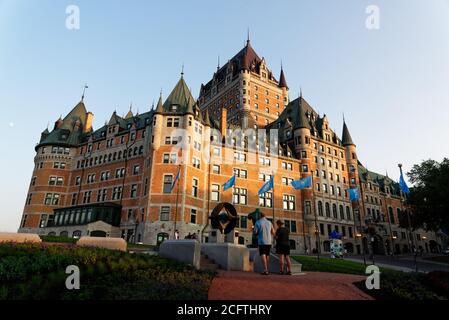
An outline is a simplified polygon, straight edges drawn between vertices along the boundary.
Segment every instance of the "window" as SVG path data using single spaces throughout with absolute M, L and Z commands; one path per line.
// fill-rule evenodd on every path
M 133 199 L 136 198 L 137 194 L 137 184 L 135 184 L 131 186 L 130 197 L 131 198 Z
M 55 193 L 56 194 L 51 193 L 47 193 L 44 200 L 44 204 L 47 205 L 53 205 L 55 206 L 59 204 L 60 195 Z
M 140 172 L 140 167 L 139 165 L 135 165 L 133 168 L 133 175 L 138 175 Z
M 293 180 L 294 179 L 290 178 L 283 177 L 282 179 L 282 183 L 283 185 L 287 185 L 288 186 L 292 184 Z
M 26 201 L 26 204 L 29 205 L 31 204 L 32 198 L 32 194 L 30 194 L 32 193 L 28 194 Z
M 114 187 L 113 190 L 112 196 L 112 200 L 120 200 L 122 195 L 122 188 L 121 186 L 119 187 Z
M 28 215 L 24 215 L 23 220 L 21 226 L 23 229 L 26 225 L 26 221 L 27 222 Z
M 72 206 L 76 205 L 77 201 L 77 193 L 73 193 L 75 194 L 72 194 L 71 204 Z
M 339 209 L 340 219 L 343 220 L 345 219 L 344 210 L 343 206 L 341 205 L 340 204 Z
M 42 214 L 40 217 L 40 221 L 39 226 L 41 228 L 45 228 L 47 223 L 47 216 L 46 214 Z
M 107 189 L 101 189 L 98 191 L 97 198 L 97 202 L 102 202 L 106 201 L 107 191 Z
M 233 202 L 234 204 L 247 205 L 247 189 L 241 188 L 239 188 L 235 187 L 233 193 Z
M 332 208 L 333 218 L 336 219 L 338 218 L 337 208 L 336 204 L 332 204 Z
M 283 195 L 283 209 L 286 210 L 295 210 L 295 196 L 291 195 Z
M 214 201 L 219 201 L 220 197 L 220 185 L 216 184 L 212 184 L 211 193 L 211 200 Z
M 388 207 L 390 222 L 391 224 L 395 224 L 395 219 L 393 211 L 393 208 L 392 207 Z
M 347 220 L 351 220 L 351 216 L 350 207 L 348 206 L 346 206 L 346 216 Z
M 235 176 L 240 178 L 245 179 L 247 178 L 247 170 L 240 169 L 236 168 L 234 168 L 234 174 Z
M 195 224 L 196 224 L 197 218 L 197 210 L 195 209 L 191 209 L 190 216 L 190 223 Z
M 289 171 L 293 170 L 293 167 L 292 163 L 282 162 L 282 168 L 285 170 L 291 170 Z
M 91 202 L 91 199 L 92 191 L 88 191 L 84 193 L 83 202 L 83 204 L 86 204 Z
M 259 206 L 269 208 L 273 207 L 272 206 L 272 199 L 273 195 L 272 192 L 266 192 L 268 193 L 264 193 L 260 195 L 259 196 Z
M 49 180 L 49 184 L 50 186 L 54 186 L 56 183 L 56 177 L 50 177 Z
M 63 177 L 57 177 L 56 181 L 56 185 L 58 186 L 62 186 L 64 181 Z
M 259 180 L 263 181 L 265 182 L 270 180 L 271 179 L 271 175 L 263 173 L 259 173 Z
M 248 228 L 247 223 L 247 216 L 242 216 L 244 215 L 240 216 L 239 217 L 239 228 L 243 229 L 247 229 Z
M 271 159 L 269 158 L 263 157 L 259 157 L 259 164 L 265 166 L 270 166 L 271 164 Z
M 220 165 L 213 165 L 213 166 L 212 170 L 214 174 L 220 174 Z
M 168 206 L 163 206 L 161 207 L 160 216 L 160 220 L 163 221 L 169 221 L 170 217 L 170 207 Z
M 171 193 L 172 186 L 173 182 L 173 176 L 171 175 L 164 175 L 163 186 L 163 193 Z
M 319 216 L 323 216 L 323 205 L 321 201 L 319 201 L 318 204 L 318 212 Z
M 330 204 L 327 202 L 325 203 L 326 217 L 331 217 L 330 208 Z
M 125 174 L 125 168 L 118 168 L 120 169 L 116 169 L 116 173 L 115 177 L 118 178 L 123 178 Z
M 198 179 L 195 179 L 195 177 L 192 181 L 192 196 L 194 197 L 198 197 Z
M 200 169 L 200 159 L 195 157 L 193 157 L 192 162 L 193 167 L 198 168 L 196 169 Z

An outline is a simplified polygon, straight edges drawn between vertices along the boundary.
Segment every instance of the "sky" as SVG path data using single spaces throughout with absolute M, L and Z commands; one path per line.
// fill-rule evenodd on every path
M 319 112 L 328 116 L 332 128 L 341 135 L 343 112 L 358 152 L 358 157 L 369 169 L 398 179 L 398 162 L 407 172 L 415 164 L 430 158 L 439 161 L 448 156 L 449 142 L 449 83 L 449 0 L 361 0 L 333 1 L 329 0 L 227 1 L 194 0 L 186 1 L 108 0 L 0 0 L 0 141 L 3 154 L 0 158 L 1 177 L 0 190 L 0 231 L 17 231 L 34 165 L 35 146 L 47 124 L 51 128 L 59 117 L 68 113 L 80 100 L 84 83 L 88 84 L 85 101 L 87 109 L 95 114 L 94 128 L 100 128 L 115 109 L 120 114 L 127 112 L 132 101 L 133 111 L 146 112 L 162 91 L 166 97 L 178 80 L 183 65 L 187 84 L 191 87 L 194 96 L 198 96 L 200 85 L 208 81 L 216 69 L 218 56 L 223 64 L 243 47 L 249 30 L 252 46 L 260 56 L 264 56 L 270 69 L 278 76 L 282 60 L 292 99 L 296 98 L 301 88 L 305 99 Z M 66 28 L 66 8 L 70 5 L 78 5 L 80 16 L 79 30 Z M 379 10 L 379 29 L 366 28 L 366 21 L 370 15 L 366 10 L 369 5 L 376 5 Z

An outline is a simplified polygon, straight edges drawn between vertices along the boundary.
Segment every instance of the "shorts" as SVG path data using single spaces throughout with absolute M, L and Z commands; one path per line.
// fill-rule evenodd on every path
M 271 245 L 259 245 L 259 253 L 260 255 L 264 255 L 268 256 L 270 255 Z
M 277 244 L 276 247 L 276 254 L 283 255 L 290 255 L 290 245 L 281 244 Z

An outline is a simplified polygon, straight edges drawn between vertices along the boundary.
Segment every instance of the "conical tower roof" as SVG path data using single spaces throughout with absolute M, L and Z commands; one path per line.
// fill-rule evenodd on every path
M 345 121 L 344 120 L 343 127 L 342 138 L 342 142 L 344 146 L 353 145 L 355 145 L 350 134 L 347 126 Z
M 305 128 L 310 130 L 311 129 L 306 113 L 306 111 L 303 105 L 303 100 L 301 96 L 298 100 L 298 121 L 296 127 L 297 128 Z
M 183 75 L 180 79 L 168 97 L 163 106 L 164 111 L 169 112 L 173 112 L 172 106 L 176 105 L 180 108 L 175 111 L 177 112 L 186 112 L 192 110 L 193 113 L 193 107 L 195 103 L 195 100 L 190 91 L 187 85 L 184 80 Z
M 287 88 L 288 89 L 287 83 L 285 77 L 284 72 L 282 66 L 281 68 L 279 84 L 279 87 L 283 88 Z
M 154 113 L 157 114 L 159 114 L 163 113 L 164 109 L 163 111 L 162 93 L 161 93 L 158 101 L 156 109 Z

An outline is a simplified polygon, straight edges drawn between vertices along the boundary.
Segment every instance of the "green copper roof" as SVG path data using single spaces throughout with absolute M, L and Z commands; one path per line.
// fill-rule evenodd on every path
M 195 100 L 190 91 L 187 85 L 184 80 L 183 76 L 182 76 L 168 97 L 163 106 L 163 111 L 170 113 L 193 113 L 193 109 L 195 104 Z M 176 110 L 172 107 L 176 105 Z
M 343 125 L 342 142 L 344 146 L 351 145 L 356 145 L 354 144 L 348 129 L 346 124 L 345 121 Z

